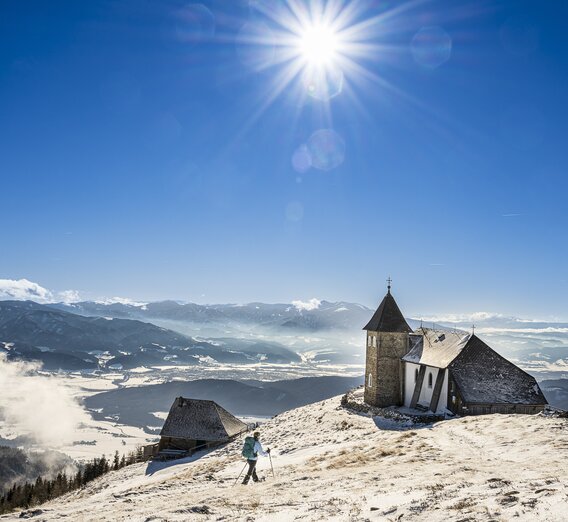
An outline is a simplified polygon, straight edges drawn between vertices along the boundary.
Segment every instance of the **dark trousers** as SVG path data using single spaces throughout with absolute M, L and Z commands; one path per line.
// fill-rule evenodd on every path
M 244 484 L 248 483 L 248 482 L 252 475 L 253 482 L 257 482 L 259 480 L 256 471 L 255 467 L 256 469 L 257 460 L 247 460 L 247 462 L 249 466 L 248 470 L 243 482 Z

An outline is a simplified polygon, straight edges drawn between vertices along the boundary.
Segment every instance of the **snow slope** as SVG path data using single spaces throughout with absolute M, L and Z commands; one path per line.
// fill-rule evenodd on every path
M 269 459 L 260 459 L 259 472 L 267 481 L 246 486 L 233 483 L 244 465 L 240 457 L 241 440 L 203 456 L 167 464 L 155 463 L 134 465 L 106 475 L 83 489 L 44 505 L 32 520 L 119 521 L 255 520 L 354 521 L 364 520 L 493 521 L 523 520 L 564 521 L 568 519 L 568 420 L 541 416 L 495 415 L 449 420 L 425 427 L 400 425 L 391 420 L 363 416 L 341 408 L 340 396 L 281 414 L 262 426 L 262 439 L 265 445 L 273 448 L 274 479 L 271 475 Z M 20 520 L 18 512 L 0 520 Z

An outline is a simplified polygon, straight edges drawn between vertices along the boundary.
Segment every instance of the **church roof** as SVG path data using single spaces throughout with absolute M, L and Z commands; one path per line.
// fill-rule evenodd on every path
M 449 368 L 465 403 L 490 404 L 531 404 L 540 405 L 548 403 L 535 379 L 517 366 L 501 356 L 475 335 L 464 332 L 420 328 L 410 335 L 410 351 L 401 359 L 407 362 L 441 368 Z
M 414 335 L 410 336 L 410 342 L 411 349 L 402 359 L 407 362 L 441 368 L 446 368 L 461 352 L 467 344 L 471 336 L 464 332 L 457 332 L 446 330 L 440 330 L 423 328 L 419 328 Z
M 409 333 L 412 331 L 401 312 L 389 289 L 381 303 L 368 323 L 363 329 L 369 331 L 389 332 L 394 333 Z
M 223 441 L 246 430 L 247 425 L 213 401 L 193 399 L 178 397 L 174 401 L 160 434 L 163 437 L 168 437 L 197 440 L 216 441 Z
M 469 403 L 494 404 L 526 404 L 545 405 L 547 401 L 535 379 L 517 366 L 501 356 L 473 334 L 467 344 L 467 348 L 449 366 L 452 375 L 462 395 L 464 402 Z

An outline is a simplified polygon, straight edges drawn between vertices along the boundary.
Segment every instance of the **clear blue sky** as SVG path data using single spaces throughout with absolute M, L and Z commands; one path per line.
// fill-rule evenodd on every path
M 300 95 L 297 85 L 291 84 L 266 107 L 267 96 L 276 92 L 285 64 L 256 69 L 238 37 L 244 24 L 263 24 L 277 34 L 278 24 L 259 9 L 266 0 L 201 0 L 208 10 L 183 11 L 192 3 L 142 0 L 64 1 L 4 0 L 0 5 L 0 278 L 27 278 L 53 290 L 77 289 L 86 297 L 117 295 L 150 300 L 171 298 L 203 302 L 287 301 L 315 297 L 375 304 L 384 294 L 386 276 L 394 277 L 394 292 L 408 314 L 489 310 L 532 317 L 568 317 L 565 304 L 568 287 L 567 203 L 568 53 L 565 23 L 568 5 L 564 0 L 530 1 L 358 2 L 355 23 L 381 16 L 366 37 L 367 55 L 353 58 L 370 76 L 346 70 L 343 91 L 328 102 Z M 334 169 L 296 172 L 290 158 L 320 128 L 332 128 L 345 143 L 344 161 Z M 435 25 L 451 38 L 451 55 L 437 67 L 424 65 L 410 44 L 418 31 Z

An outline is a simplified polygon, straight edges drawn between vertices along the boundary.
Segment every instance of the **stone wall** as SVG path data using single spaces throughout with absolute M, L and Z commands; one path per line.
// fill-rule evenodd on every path
M 364 399 L 367 404 L 374 404 L 376 400 L 377 364 L 377 350 L 379 349 L 369 345 L 369 337 L 373 335 L 377 336 L 378 332 L 367 332 L 366 347 L 366 356 L 364 388 Z M 371 375 L 371 386 L 369 386 L 369 375 Z
M 341 406 L 346 409 L 362 414 L 372 416 L 377 416 L 401 422 L 410 422 L 418 424 L 429 424 L 443 420 L 446 418 L 442 415 L 431 414 L 417 415 L 413 415 L 402 413 L 393 407 L 383 408 L 371 405 L 361 400 L 360 387 L 347 392 L 341 399 Z
M 366 353 L 365 402 L 371 405 L 380 407 L 393 406 L 398 406 L 402 404 L 402 366 L 401 359 L 408 351 L 408 333 L 368 332 L 368 335 L 377 335 L 377 347 L 369 347 L 367 342 Z M 369 386 L 369 374 L 372 374 L 372 386 Z

